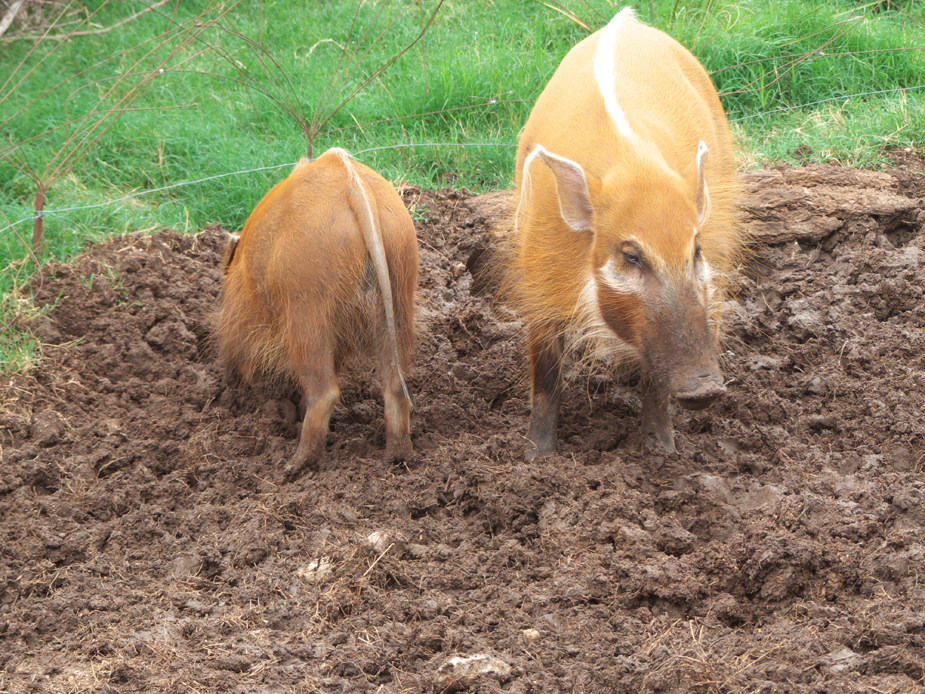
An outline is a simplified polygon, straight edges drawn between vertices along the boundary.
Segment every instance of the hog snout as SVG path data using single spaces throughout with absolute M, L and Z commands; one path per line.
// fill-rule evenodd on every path
M 691 410 L 702 410 L 724 395 L 726 391 L 725 387 L 719 374 L 715 372 L 703 372 L 694 375 L 690 378 L 684 389 L 675 393 L 675 398 L 684 409 Z

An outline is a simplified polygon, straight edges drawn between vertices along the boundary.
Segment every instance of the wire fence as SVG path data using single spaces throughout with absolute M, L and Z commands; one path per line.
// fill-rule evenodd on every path
M 143 190 L 101 203 L 60 208 L 47 208 L 42 211 L 18 220 L 0 228 L 0 235 L 19 225 L 54 214 L 62 214 L 70 212 L 104 208 L 131 199 L 172 189 L 199 184 L 213 180 L 234 176 L 248 174 L 294 166 L 296 162 L 288 162 L 279 164 L 218 174 L 195 180 L 180 182 L 157 188 Z M 516 144 L 506 143 L 406 143 L 402 144 L 389 145 L 365 149 L 351 154 L 355 158 L 371 152 L 384 150 L 423 147 L 516 147 Z
M 47 208 L 31 216 L 23 218 L 4 227 L 0 228 L 0 234 L 18 225 L 40 218 L 45 217 L 52 213 L 59 214 L 76 211 L 103 208 L 134 198 L 163 191 L 232 176 L 276 169 L 294 165 L 294 163 L 287 163 L 219 174 L 192 181 L 186 181 L 173 184 L 154 189 L 150 189 L 136 192 L 98 204 L 76 206 L 63 208 Z
M 917 86 L 895 88 L 891 89 L 858 93 L 845 96 L 832 97 L 810 103 L 778 108 L 770 111 L 763 112 L 729 120 L 729 122 L 739 122 L 777 113 L 802 109 L 828 102 L 841 101 L 859 97 L 911 91 L 925 89 L 925 85 L 919 85 Z
M 101 203 L 61 208 L 49 208 L 0 227 L 0 235 L 20 225 L 51 215 L 59 215 L 76 211 L 105 208 L 130 199 L 178 188 L 195 185 L 213 180 L 234 176 L 261 172 L 294 166 L 295 161 L 272 165 L 218 174 L 195 180 L 179 182 L 158 188 L 143 190 Z M 829 98 L 805 104 L 779 108 L 728 120 L 731 124 L 778 113 L 803 109 L 825 103 L 848 100 L 854 98 L 920 90 L 925 89 L 924 85 L 865 92 Z M 424 147 L 517 147 L 516 143 L 495 142 L 491 143 L 442 143 L 406 143 L 368 148 L 351 154 L 356 157 L 373 152 L 385 150 Z

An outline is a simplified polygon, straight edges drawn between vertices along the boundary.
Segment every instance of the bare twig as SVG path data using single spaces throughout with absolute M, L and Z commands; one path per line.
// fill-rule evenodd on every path
M 0 149 L 0 157 L 33 181 L 36 187 L 32 252 L 38 254 L 43 234 L 43 210 L 47 192 L 54 182 L 73 168 L 113 126 L 122 115 L 131 111 L 185 108 L 189 105 L 133 109 L 133 104 L 154 80 L 165 72 L 164 68 L 207 28 L 206 20 L 217 13 L 219 20 L 241 1 L 220 3 L 210 2 L 208 7 L 191 20 L 177 25 L 174 13 L 170 18 L 170 29 L 119 54 L 132 57 L 132 52 L 144 49 L 120 75 L 101 79 L 77 88 L 71 96 L 87 87 L 97 87 L 109 83 L 93 107 L 77 118 L 69 119 L 66 102 L 64 124 Z M 64 131 L 64 140 L 40 171 L 31 165 L 25 157 L 25 145 L 60 130 Z M 60 47 L 60 42 L 23 75 L 16 76 L 26 65 L 38 45 L 32 47 L 0 90 L 1 103 Z M 59 82 L 39 98 L 111 60 L 112 56 Z M 142 11 L 134 14 L 110 28 L 116 28 L 166 4 L 170 0 L 159 0 Z M 2 127 L 27 110 L 34 100 L 1 123 Z M 89 13 L 78 26 L 85 24 L 109 1 L 105 0 L 93 13 Z M 48 36 L 66 12 L 61 12 L 44 35 Z M 97 31 L 82 32 L 76 31 L 67 35 L 72 36 L 102 33 Z M 166 58 L 161 56 L 162 49 L 171 44 Z M 128 83 L 131 87 L 123 94 L 117 95 Z
M 425 19 L 421 0 L 406 5 L 374 38 L 370 39 L 382 16 L 386 3 L 378 5 L 371 20 L 361 32 L 357 30 L 362 2 L 358 2 L 347 34 L 349 39 L 343 43 L 337 64 L 332 72 L 326 89 L 320 91 L 319 98 L 309 117 L 304 110 L 304 101 L 282 67 L 262 45 L 262 40 L 255 40 L 234 28 L 214 19 L 206 22 L 205 27 L 226 33 L 241 41 L 256 59 L 261 79 L 256 80 L 232 53 L 223 47 L 210 45 L 203 39 L 199 39 L 237 71 L 237 78 L 227 77 L 223 78 L 242 84 L 252 91 L 266 96 L 295 121 L 307 137 L 307 155 L 311 159 L 313 142 L 320 135 L 347 129 L 343 127 L 333 131 L 323 131 L 325 125 L 352 99 L 423 38 L 435 19 L 445 0 L 440 0 Z M 416 4 L 420 11 L 420 30 L 416 37 L 371 73 L 365 76 L 351 89 L 352 78 L 373 48 Z M 361 55 L 359 49 L 350 50 L 351 45 L 365 47 Z M 355 33 L 359 33 L 359 38 L 353 38 Z
M 23 75 L 16 84 L 8 89 L 7 88 L 17 74 L 33 55 L 41 43 L 36 41 L 6 80 L 0 87 L 0 104 L 2 104 L 34 71 L 40 67 L 57 48 L 53 49 L 32 68 Z M 68 10 L 70 5 L 68 5 L 55 18 L 49 26 L 46 33 L 51 31 L 64 16 Z M 85 18 L 83 21 L 87 21 L 107 3 L 104 2 L 99 8 Z
M 32 247 L 34 255 L 39 255 L 43 230 L 43 213 L 45 198 L 45 187 L 40 183 L 37 189 L 34 206 L 35 208 L 35 217 L 33 231 Z
M 2 37 L 14 20 L 25 0 L 15 0 L 7 11 L 7 13 L 0 22 L 0 37 Z
M 110 26 L 98 29 L 81 31 L 67 32 L 56 34 L 43 34 L 21 35 L 10 36 L 6 40 L 7 42 L 17 40 L 52 40 L 65 41 L 76 37 L 100 35 L 106 34 L 169 2 L 171 0 L 157 0 L 159 1 L 150 6 Z M 0 30 L 0 37 L 4 32 Z M 21 5 L 23 0 L 19 0 Z M 4 29 L 1 24 L 0 29 Z
M 440 0 L 431 13 L 429 18 L 415 38 L 367 77 L 331 110 L 323 115 L 318 121 L 314 120 L 317 114 L 313 114 L 313 136 L 351 100 L 370 83 L 420 41 L 433 23 L 445 0 Z M 377 42 L 389 29 L 394 24 L 394 20 L 376 39 Z M 309 157 L 311 150 L 311 139 L 309 145 Z
M 690 51 L 696 54 L 696 47 L 699 40 L 712 6 L 713 0 L 709 0 L 706 9 L 703 14 L 701 22 L 691 46 Z
M 562 5 L 554 0 L 550 2 L 542 2 L 543 5 L 561 14 L 588 31 L 592 31 L 592 27 L 578 16 L 575 12 L 562 6 Z
M 860 23 L 876 10 L 876 5 L 872 5 L 870 10 L 865 14 L 858 17 L 853 23 L 849 20 L 839 23 L 840 30 L 832 37 L 824 42 L 814 50 L 805 53 L 799 54 L 775 76 L 773 80 L 758 87 L 754 86 L 770 73 L 766 73 L 746 84 L 743 88 L 722 94 L 725 95 L 733 95 L 766 89 L 778 83 L 788 74 L 792 72 L 800 65 L 820 53 L 829 45 L 843 36 L 851 30 L 853 26 Z M 864 0 L 859 0 L 852 11 L 860 8 Z

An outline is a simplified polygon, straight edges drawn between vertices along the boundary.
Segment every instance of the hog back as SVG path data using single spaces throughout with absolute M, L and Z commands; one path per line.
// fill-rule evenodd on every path
M 272 378 L 299 380 L 298 363 L 304 354 L 314 354 L 329 342 L 337 369 L 352 355 L 369 353 L 387 339 L 381 313 L 381 296 L 357 216 L 349 200 L 350 175 L 340 157 L 330 151 L 310 164 L 304 163 L 266 195 L 249 217 L 226 272 L 224 304 L 218 332 L 220 357 L 241 370 L 241 375 L 250 380 L 259 371 Z M 402 366 L 406 368 L 412 346 L 413 299 L 418 263 L 418 252 L 413 223 L 393 187 L 379 175 L 359 162 L 351 162 L 370 194 L 371 211 L 381 233 L 393 296 L 397 337 Z
M 588 277 L 593 234 L 577 234 L 562 221 L 553 174 L 544 166 L 530 167 L 528 188 L 524 187 L 524 161 L 537 145 L 580 164 L 589 180 L 616 183 L 607 188 L 618 192 L 609 199 L 597 199 L 599 218 L 619 218 L 619 210 L 634 199 L 653 199 L 663 163 L 678 175 L 688 174 L 700 140 L 710 149 L 704 169 L 711 202 L 710 214 L 699 235 L 703 251 L 715 270 L 718 284 L 736 259 L 742 241 L 735 220 L 734 153 L 722 106 L 707 73 L 691 54 L 667 34 L 635 21 L 626 10 L 612 64 L 612 98 L 625 118 L 625 131 L 615 124 L 595 75 L 594 63 L 605 30 L 598 31 L 571 49 L 537 101 L 520 138 L 515 171 L 515 190 L 518 195 L 517 252 L 521 280 L 528 292 L 539 293 L 534 306 L 524 306 L 527 313 L 570 321 Z M 670 235 L 658 240 L 667 246 L 673 242 Z M 623 230 L 602 228 L 595 231 L 602 234 Z

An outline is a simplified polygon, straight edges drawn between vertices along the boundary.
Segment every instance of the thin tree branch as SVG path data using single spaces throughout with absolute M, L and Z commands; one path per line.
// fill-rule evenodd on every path
M 10 7 L 7 13 L 0 22 L 0 38 L 5 33 L 18 13 L 25 0 L 15 0 Z
M 75 37 L 103 35 L 108 33 L 169 2 L 171 0 L 159 0 L 156 3 L 108 27 L 92 30 L 70 32 L 58 34 L 32 35 L 21 35 L 8 37 L 5 41 L 8 42 L 18 40 L 57 40 L 64 41 Z M 4 28 L 0 24 L 0 36 L 2 36 Z M 19 0 L 21 5 L 23 0 Z

